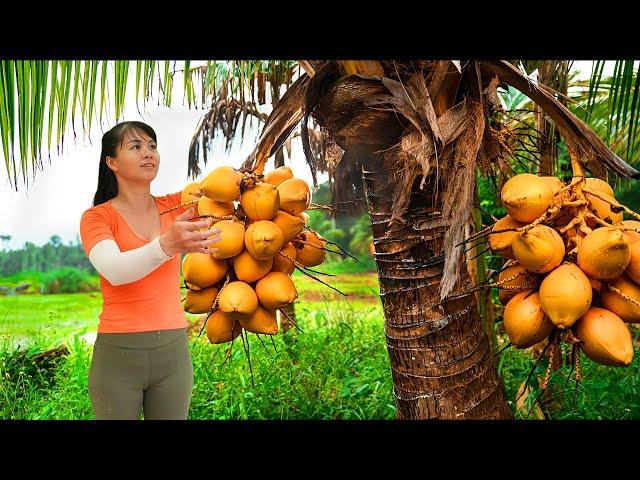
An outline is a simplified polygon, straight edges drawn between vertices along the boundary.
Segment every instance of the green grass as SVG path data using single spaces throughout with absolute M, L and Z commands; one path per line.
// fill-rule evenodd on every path
M 320 265 L 315 267 L 311 267 L 312 269 L 326 273 L 337 274 L 352 273 L 377 272 L 376 264 L 373 258 L 369 256 L 355 255 L 359 261 L 357 261 L 349 257 L 342 259 L 337 254 L 328 253 L 325 262 Z M 297 269 L 295 273 L 300 273 Z
M 330 308 L 321 318 L 315 314 L 315 306 L 302 303 L 296 312 L 297 322 L 305 332 L 301 334 L 294 329 L 271 339 L 250 334 L 248 339 L 254 385 L 243 345 L 238 337 L 234 342 L 232 352 L 227 362 L 223 364 L 226 346 L 210 345 L 204 336 L 191 339 L 191 351 L 194 367 L 194 388 L 189 419 L 395 419 L 389 362 L 384 343 L 381 309 L 368 315 L 355 315 L 346 308 Z M 92 348 L 76 334 L 68 342 L 70 354 L 62 358 L 48 374 L 50 378 L 47 382 L 37 381 L 29 369 L 29 360 L 15 361 L 15 350 L 5 344 L 0 346 L 0 419 L 93 419 L 87 387 Z M 50 339 L 39 337 L 37 343 L 51 343 Z
M 19 295 L 8 297 L 0 297 L 0 335 L 14 343 L 19 342 L 23 344 L 33 337 L 46 332 L 47 341 L 56 344 L 74 334 L 96 331 L 98 323 L 98 317 L 102 308 L 102 295 L 98 292 L 86 293 L 43 295 Z
M 548 411 L 553 419 L 640 419 L 640 359 L 636 354 L 630 366 L 625 368 L 603 366 L 588 359 L 583 353 L 580 358 L 581 368 L 581 382 L 575 383 L 575 368 L 567 382 L 571 367 L 565 364 L 558 371 L 553 371 L 550 377 L 548 389 L 551 393 L 552 401 Z M 545 376 L 548 363 L 546 359 L 539 364 L 530 380 L 531 394 L 523 412 L 516 408 L 516 393 L 526 379 L 535 363 L 530 349 L 520 350 L 509 348 L 501 356 L 498 370 L 503 380 L 507 397 L 511 408 L 516 418 L 525 418 L 535 399 L 541 395 L 540 385 Z M 636 345 L 640 335 L 637 330 L 633 330 Z
M 190 341 L 194 369 L 194 388 L 189 419 L 395 419 L 391 375 L 383 328 L 383 315 L 376 272 L 322 278 L 349 295 L 345 297 L 297 272 L 295 279 L 299 294 L 296 304 L 296 320 L 303 333 L 293 329 L 285 334 L 280 333 L 272 339 L 252 334 L 248 336 L 254 385 L 241 340 L 236 338 L 230 359 L 223 364 L 226 346 L 210 345 L 204 336 Z M 93 419 L 87 387 L 92 347 L 79 337 L 86 332 L 95 332 L 101 305 L 101 294 L 32 295 L 0 298 L 0 419 Z M 569 367 L 565 366 L 551 376 L 549 389 L 559 391 L 552 414 L 553 419 L 640 419 L 640 360 L 636 357 L 629 368 L 613 368 L 595 364 L 582 355 L 582 380 L 578 386 L 574 406 L 575 372 L 564 389 Z M 508 349 L 500 357 L 499 370 L 509 403 L 516 418 L 523 418 L 527 412 L 516 409 L 515 396 L 533 365 L 532 352 Z M 38 368 L 16 349 L 16 338 L 26 353 L 34 354 L 65 342 L 71 354 Z M 532 391 L 528 408 L 539 393 L 547 364 L 545 360 L 538 367 L 530 382 Z M 638 330 L 633 329 L 636 345 L 639 340 Z M 198 316 L 187 314 L 192 321 Z

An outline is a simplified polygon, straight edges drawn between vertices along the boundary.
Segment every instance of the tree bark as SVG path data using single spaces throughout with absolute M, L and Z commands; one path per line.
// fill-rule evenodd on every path
M 371 215 L 382 302 L 385 316 L 385 333 L 392 372 L 398 419 L 499 419 L 512 417 L 504 395 L 502 384 L 494 367 L 490 345 L 477 312 L 474 294 L 439 305 L 439 285 L 442 277 L 445 257 L 444 244 L 445 227 L 420 229 L 421 222 L 440 218 L 443 204 L 441 196 L 434 198 L 436 172 L 432 171 L 423 190 L 419 189 L 419 177 L 414 184 L 406 225 L 391 238 L 382 238 L 387 232 L 387 222 L 390 217 L 395 183 L 392 173 L 398 169 L 393 156 L 384 157 L 363 148 L 354 153 L 359 155 L 362 164 L 368 208 Z M 459 271 L 464 284 L 471 285 L 465 268 Z

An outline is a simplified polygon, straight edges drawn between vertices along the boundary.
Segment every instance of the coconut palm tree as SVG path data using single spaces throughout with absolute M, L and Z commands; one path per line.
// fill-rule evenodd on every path
M 489 341 L 481 325 L 473 295 L 455 296 L 469 287 L 470 279 L 464 265 L 463 247 L 464 231 L 473 206 L 476 169 L 485 174 L 506 174 L 508 165 L 498 87 L 507 84 L 529 96 L 554 122 L 576 165 L 600 175 L 605 167 L 619 175 L 636 178 L 640 174 L 615 155 L 591 129 L 546 91 L 505 61 L 440 61 L 298 61 L 305 73 L 295 80 L 269 115 L 255 149 L 242 168 L 263 172 L 267 159 L 278 151 L 300 122 L 304 150 L 315 180 L 318 163 L 308 130 L 310 117 L 321 126 L 338 146 L 361 167 L 371 219 L 385 320 L 385 333 L 391 365 L 398 418 L 508 418 L 512 416 L 493 362 Z M 3 146 L 12 132 L 14 108 L 11 88 L 18 87 L 21 165 L 38 152 L 42 139 L 42 121 L 49 100 L 66 111 L 72 67 L 61 61 L 63 94 L 48 97 L 40 82 L 47 78 L 45 66 L 3 61 L 0 106 Z M 82 105 L 91 105 L 91 89 L 98 66 L 90 65 L 75 65 L 73 103 L 78 95 Z M 123 101 L 122 79 L 127 77 L 123 65 L 116 62 L 116 106 Z M 137 78 L 153 77 L 153 67 L 138 63 Z M 16 162 L 5 146 L 6 171 L 16 173 Z M 170 82 L 165 74 L 164 99 L 170 94 Z M 190 81 L 186 75 L 185 92 Z

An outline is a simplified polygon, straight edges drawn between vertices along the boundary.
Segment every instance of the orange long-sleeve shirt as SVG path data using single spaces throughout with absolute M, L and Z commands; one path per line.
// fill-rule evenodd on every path
M 180 304 L 180 255 L 175 255 L 146 276 L 134 282 L 114 286 L 99 274 L 104 307 L 99 317 L 98 333 L 124 333 L 183 328 L 189 325 Z M 108 201 L 87 210 L 83 213 L 80 223 L 80 234 L 84 250 L 87 256 L 95 244 L 106 239 L 114 240 L 122 252 L 142 247 L 149 242 L 136 235 L 119 212 Z M 180 205 L 181 192 L 154 198 L 159 212 Z M 184 212 L 182 207 L 161 216 L 161 233 L 168 231 L 176 216 Z

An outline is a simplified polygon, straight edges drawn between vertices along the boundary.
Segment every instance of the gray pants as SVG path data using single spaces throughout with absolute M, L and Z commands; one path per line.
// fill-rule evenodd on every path
M 96 419 L 140 419 L 141 409 L 144 409 L 144 419 L 186 419 L 190 405 L 193 383 L 193 367 L 190 353 L 186 328 L 130 333 L 98 333 L 93 350 L 93 356 L 89 376 L 89 389 L 92 406 Z

